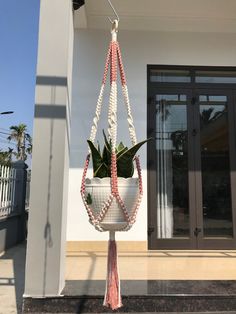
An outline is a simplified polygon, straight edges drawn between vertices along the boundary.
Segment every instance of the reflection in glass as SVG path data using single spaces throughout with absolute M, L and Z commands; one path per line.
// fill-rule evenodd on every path
M 232 237 L 232 215 L 231 202 L 230 179 L 229 143 L 228 123 L 227 100 L 227 96 L 209 96 L 203 95 L 199 97 L 200 103 L 200 122 L 201 132 L 200 136 L 201 146 L 202 187 L 203 197 L 203 220 L 204 236 L 225 237 Z
M 156 142 L 157 164 L 157 232 L 158 238 L 185 237 L 189 235 L 189 217 L 188 194 L 188 159 L 187 136 L 187 110 L 186 95 L 156 95 Z
M 234 71 L 196 71 L 196 78 L 195 76 L 196 83 L 236 83 L 236 72 Z
M 190 71 L 186 70 L 160 70 L 152 69 L 150 75 L 150 81 L 153 82 L 176 82 L 176 83 L 180 82 L 189 83 L 191 82 Z

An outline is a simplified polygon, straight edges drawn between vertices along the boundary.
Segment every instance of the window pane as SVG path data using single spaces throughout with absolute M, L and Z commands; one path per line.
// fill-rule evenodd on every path
M 226 96 L 209 96 L 202 95 L 200 98 L 200 118 L 201 134 L 200 132 L 201 148 L 202 188 L 203 196 L 203 220 L 204 236 L 209 237 L 232 237 L 233 233 L 232 222 L 232 211 L 231 200 L 230 177 L 229 143 L 228 121 L 227 102 Z
M 217 103 L 218 106 L 221 102 L 224 106 L 226 101 L 227 103 L 227 96 L 223 96 L 213 95 L 215 96 L 207 95 L 200 95 L 199 97 L 199 101 L 202 102 L 204 102 L 206 105 L 206 102 L 209 102 L 210 105 L 212 102 Z
M 196 82 L 199 83 L 236 83 L 236 72 L 232 71 L 196 71 Z
M 190 83 L 191 81 L 190 73 L 189 71 L 181 70 L 151 70 L 150 81 L 153 82 L 174 82 L 178 83 L 179 82 Z
M 187 108 L 186 95 L 180 95 L 175 94 L 171 95 L 156 95 L 156 143 L 157 165 L 157 237 L 163 239 L 168 238 L 185 237 L 189 237 L 189 222 L 188 177 L 188 164 L 187 121 Z

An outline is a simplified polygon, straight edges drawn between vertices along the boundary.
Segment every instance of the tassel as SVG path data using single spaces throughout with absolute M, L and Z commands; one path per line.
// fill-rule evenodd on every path
M 114 231 L 110 231 L 110 237 L 108 247 L 107 271 L 106 291 L 105 294 L 104 301 L 103 305 L 109 307 L 113 310 L 120 308 L 122 305 L 122 303 L 120 291 L 120 283 L 117 264 L 117 247 L 115 239 L 115 233 Z

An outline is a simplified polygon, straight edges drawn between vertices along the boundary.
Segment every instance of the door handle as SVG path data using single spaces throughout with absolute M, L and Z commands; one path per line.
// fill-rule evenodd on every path
M 148 227 L 148 236 L 152 236 L 151 235 L 154 231 L 155 230 L 154 227 Z
M 191 102 L 192 105 L 195 105 L 197 100 L 196 97 L 192 97 Z
M 194 233 L 195 237 L 196 235 L 196 238 L 201 231 L 201 228 L 195 228 Z

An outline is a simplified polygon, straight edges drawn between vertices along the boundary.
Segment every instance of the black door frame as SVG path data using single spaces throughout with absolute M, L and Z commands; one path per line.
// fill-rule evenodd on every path
M 174 238 L 162 240 L 163 239 L 157 239 L 157 229 L 154 227 L 157 225 L 152 223 L 157 221 L 157 215 L 156 206 L 157 202 L 156 193 L 157 189 L 156 174 L 156 163 L 157 165 L 156 147 L 151 140 L 147 146 L 148 174 L 148 211 L 149 231 L 151 226 L 151 232 L 149 232 L 149 249 L 157 249 L 157 247 L 161 249 L 171 248 L 190 249 L 196 246 L 196 238 L 192 231 L 189 238 Z M 188 174 L 189 196 L 189 214 L 190 230 L 193 231 L 196 224 L 195 208 L 193 206 L 195 202 L 195 179 L 193 171 L 189 171 Z M 192 110 L 190 110 L 191 98 L 191 89 L 176 89 L 178 88 L 164 89 L 158 89 L 158 94 L 162 94 L 166 95 L 171 94 L 182 94 L 187 96 L 187 118 L 188 124 L 193 125 L 193 119 Z M 152 105 L 155 92 L 153 90 L 153 94 L 149 94 L 148 111 L 148 137 L 156 138 L 155 129 L 155 119 L 156 115 L 155 106 Z M 191 138 L 191 129 L 188 128 L 188 169 L 194 169 L 194 156 Z
M 236 189 L 235 180 L 236 159 L 235 132 L 235 118 L 233 96 L 233 91 L 229 89 L 220 89 L 203 88 L 199 89 L 195 89 L 194 96 L 197 100 L 199 95 L 223 95 L 227 96 L 228 121 L 229 139 L 229 148 L 230 170 L 230 182 L 231 196 L 232 218 L 233 238 L 215 237 L 204 237 L 201 231 L 198 236 L 197 248 L 204 249 L 231 249 L 236 248 L 236 210 L 235 193 Z M 199 226 L 202 230 L 203 222 L 202 190 L 201 165 L 200 136 L 199 106 L 198 101 L 194 108 L 195 112 L 194 116 L 196 117 L 195 125 L 197 132 L 196 132 L 194 148 L 194 155 L 196 156 L 195 163 L 195 169 L 199 170 L 201 171 L 196 171 L 196 195 L 198 196 L 196 199 L 196 205 L 197 223 L 199 223 Z
M 196 165 L 200 168 L 200 135 L 199 122 L 193 119 L 198 116 L 195 111 L 200 107 L 193 103 L 192 99 L 196 99 L 200 93 L 206 93 L 210 95 L 224 94 L 228 97 L 230 150 L 230 171 L 231 187 L 232 209 L 233 239 L 215 238 L 204 238 L 200 232 L 197 238 L 194 234 L 194 230 L 196 226 L 202 226 L 202 198 L 200 197 L 202 193 L 201 188 L 201 172 L 197 171 L 189 171 L 188 179 L 189 181 L 189 202 L 190 238 L 157 239 L 157 232 L 156 227 L 157 215 L 156 206 L 157 202 L 156 193 L 157 189 L 156 182 L 156 151 L 155 146 L 150 141 L 147 146 L 148 192 L 148 249 L 236 249 L 236 193 L 232 190 L 236 185 L 236 139 L 234 133 L 236 122 L 236 110 L 232 104 L 236 104 L 236 84 L 212 84 L 194 83 L 194 71 L 199 70 L 211 70 L 236 71 L 236 68 L 228 67 L 204 67 L 149 65 L 147 70 L 147 80 L 148 84 L 147 95 L 147 137 L 151 137 L 155 138 L 155 121 L 156 113 L 154 113 L 155 107 L 153 104 L 155 94 L 185 94 L 187 98 L 188 132 L 188 159 L 189 169 L 196 169 Z M 168 83 L 150 82 L 150 69 L 163 69 L 180 70 L 188 69 L 191 74 L 191 83 Z M 192 128 L 196 129 L 196 135 L 194 141 L 192 135 Z M 193 104 L 194 108 L 190 109 Z M 188 126 L 191 125 L 191 130 Z

